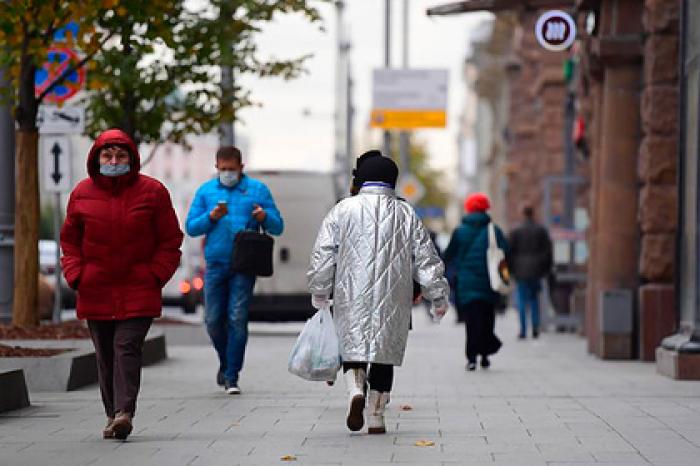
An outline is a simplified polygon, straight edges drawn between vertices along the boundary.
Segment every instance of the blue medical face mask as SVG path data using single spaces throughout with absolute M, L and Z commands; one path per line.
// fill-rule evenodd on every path
M 115 165 L 109 164 L 100 164 L 100 174 L 109 177 L 116 177 L 124 175 L 130 172 L 130 162 L 125 164 L 119 164 Z
M 239 171 L 231 170 L 219 170 L 219 179 L 222 184 L 228 187 L 232 187 L 239 181 L 240 175 Z

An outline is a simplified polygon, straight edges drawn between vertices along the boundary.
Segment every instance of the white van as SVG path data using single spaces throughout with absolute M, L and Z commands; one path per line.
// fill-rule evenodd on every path
M 274 250 L 274 273 L 272 277 L 257 279 L 254 295 L 250 307 L 250 320 L 276 321 L 304 320 L 315 312 L 310 303 L 306 275 L 309 265 L 310 256 L 321 222 L 330 210 L 345 193 L 339 192 L 334 174 L 308 171 L 247 171 L 246 174 L 265 183 L 270 190 L 284 221 L 284 233 L 279 237 L 275 237 Z

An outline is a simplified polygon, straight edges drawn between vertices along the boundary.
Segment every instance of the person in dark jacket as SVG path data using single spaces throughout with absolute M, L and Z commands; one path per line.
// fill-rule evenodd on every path
M 453 233 L 443 258 L 446 263 L 455 265 L 457 270 L 457 280 L 456 297 L 458 313 L 464 317 L 466 330 L 466 344 L 467 370 L 472 371 L 476 369 L 477 356 L 481 355 L 481 368 L 488 368 L 490 364 L 489 356 L 497 352 L 502 344 L 494 332 L 495 322 L 495 308 L 501 299 L 499 294 L 491 288 L 487 266 L 486 252 L 488 247 L 488 228 L 491 218 L 486 212 L 490 207 L 490 202 L 486 194 L 476 193 L 466 197 L 465 209 L 467 213 L 463 218 L 462 223 Z M 497 244 L 508 254 L 508 244 L 500 228 L 495 226 Z
M 524 222 L 512 231 L 509 238 L 510 256 L 509 268 L 517 282 L 517 291 L 520 320 L 520 331 L 519 338 L 526 338 L 527 330 L 527 309 L 529 305 L 531 312 L 532 336 L 537 339 L 539 332 L 540 319 L 539 304 L 539 294 L 541 290 L 541 280 L 548 275 L 551 269 L 553 260 L 552 243 L 549 235 L 546 229 L 534 221 L 534 210 L 530 205 L 523 208 Z
M 174 273 L 179 263 L 183 236 L 167 189 L 158 181 L 140 173 L 140 160 L 137 147 L 127 134 L 115 128 L 104 132 L 98 137 L 88 155 L 87 166 L 89 177 L 80 182 L 71 193 L 65 221 L 61 231 L 62 265 L 67 283 L 77 291 L 77 317 L 87 319 L 97 358 L 99 384 L 108 424 L 103 431 L 103 438 L 125 439 L 131 432 L 140 382 L 143 343 L 153 319 L 161 315 L 162 304 L 161 289 Z

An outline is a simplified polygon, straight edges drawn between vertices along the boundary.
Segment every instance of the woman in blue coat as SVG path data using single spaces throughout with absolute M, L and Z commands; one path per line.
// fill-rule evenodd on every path
M 499 294 L 491 288 L 487 266 L 486 252 L 488 247 L 488 228 L 491 218 L 486 212 L 490 207 L 490 202 L 486 194 L 476 193 L 467 197 L 465 204 L 467 215 L 463 216 L 462 224 L 454 231 L 449 244 L 444 254 L 444 261 L 456 267 L 457 271 L 456 300 L 459 315 L 464 317 L 466 332 L 466 346 L 467 370 L 472 371 L 476 369 L 477 356 L 480 355 L 482 369 L 490 366 L 489 356 L 497 352 L 502 344 L 494 332 L 495 320 L 495 309 L 501 298 Z M 497 244 L 508 254 L 507 242 L 500 228 L 495 226 Z

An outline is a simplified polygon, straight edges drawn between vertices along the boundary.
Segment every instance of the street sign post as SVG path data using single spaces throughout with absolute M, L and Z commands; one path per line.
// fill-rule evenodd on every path
M 65 105 L 61 107 L 53 105 L 42 105 L 39 109 L 37 117 L 37 125 L 41 134 L 80 134 L 84 133 L 85 127 L 85 106 L 77 106 Z
M 70 191 L 71 185 L 71 157 L 68 136 L 62 135 L 60 136 L 48 136 L 42 139 L 42 166 L 43 186 L 46 191 L 54 193 L 54 230 L 56 245 L 55 290 L 55 297 L 53 315 L 54 322 L 59 322 L 62 302 L 61 283 L 60 250 L 61 204 L 61 193 Z
M 446 116 L 448 81 L 448 71 L 441 69 L 375 69 L 373 73 L 373 99 L 370 124 L 373 128 L 394 129 L 441 128 L 446 127 Z
M 43 92 L 72 65 L 79 62 L 80 58 L 75 51 L 67 47 L 56 46 L 50 48 L 47 55 L 47 59 L 37 70 L 35 74 L 35 92 L 38 96 Z M 82 67 L 69 73 L 65 80 L 46 95 L 45 99 L 47 102 L 58 103 L 64 102 L 72 97 L 82 89 L 85 83 L 86 75 L 85 67 Z
M 536 37 L 541 46 L 550 51 L 565 51 L 572 45 L 575 40 L 577 31 L 575 23 L 573 19 L 568 13 L 558 10 L 552 10 L 544 13 L 538 20 L 535 27 Z
M 48 136 L 42 139 L 42 159 L 43 171 L 42 176 L 44 189 L 49 192 L 61 193 L 70 191 L 71 186 L 70 151 L 68 137 L 64 136 Z
M 402 176 L 397 184 L 397 194 L 411 204 L 415 204 L 421 200 L 425 195 L 426 191 L 423 185 L 415 175 L 409 173 Z

